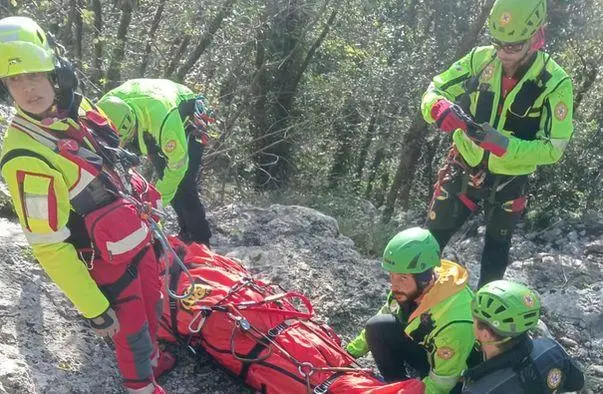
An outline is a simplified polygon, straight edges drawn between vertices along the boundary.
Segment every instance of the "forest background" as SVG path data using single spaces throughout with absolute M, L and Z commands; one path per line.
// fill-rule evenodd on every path
M 361 251 L 378 254 L 397 229 L 403 212 L 426 212 L 435 178 L 450 143 L 450 137 L 426 125 L 419 114 L 420 98 L 432 78 L 475 46 L 489 44 L 485 22 L 494 0 L 206 0 L 202 1 L 130 0 L 0 0 L 0 16 L 29 15 L 54 34 L 78 69 L 83 93 L 94 99 L 129 78 L 168 78 L 185 84 L 206 96 L 217 111 L 219 135 L 205 154 L 203 193 L 211 205 L 242 201 L 259 204 L 277 202 L 314 207 L 338 219 L 342 232 L 352 238 Z M 529 208 L 523 224 L 533 229 L 544 228 L 563 218 L 581 219 L 602 208 L 601 171 L 603 167 L 603 0 L 597 0 L 550 1 L 546 51 L 573 77 L 575 134 L 560 164 L 540 168 L 531 180 Z M 367 212 L 376 219 L 367 221 Z

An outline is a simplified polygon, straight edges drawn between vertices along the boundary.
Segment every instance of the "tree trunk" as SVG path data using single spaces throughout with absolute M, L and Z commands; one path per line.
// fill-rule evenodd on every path
M 395 202 L 399 196 L 405 208 L 408 202 L 409 194 L 409 187 L 414 178 L 414 174 L 417 164 L 417 160 L 420 155 L 421 145 L 425 138 L 427 131 L 426 125 L 419 110 L 415 115 L 411 127 L 404 136 L 399 162 L 391 187 L 387 195 L 382 220 L 385 223 L 389 222 L 393 213 Z
M 267 40 L 264 40 L 266 49 L 271 49 L 265 52 L 266 64 L 273 63 L 275 68 L 265 71 L 273 76 L 269 87 L 262 92 L 264 97 L 265 114 L 263 130 L 257 124 L 255 137 L 258 144 L 255 157 L 256 171 L 254 178 L 255 186 L 260 189 L 274 189 L 285 185 L 293 168 L 290 160 L 292 145 L 288 132 L 295 91 L 294 81 L 298 79 L 300 64 L 302 64 L 299 38 L 303 23 L 303 0 L 291 0 L 287 4 L 285 9 L 278 13 L 274 21 Z
M 144 77 L 147 68 L 152 46 L 156 33 L 161 21 L 162 15 L 165 5 L 166 0 L 160 0 L 159 4 L 154 16 L 151 26 L 149 30 L 146 34 L 146 40 L 145 49 L 143 53 L 142 59 L 139 72 L 140 77 Z
M 358 127 L 361 122 L 361 118 L 354 101 L 352 97 L 347 97 L 342 110 L 342 116 L 334 121 L 333 126 L 336 149 L 334 156 L 334 160 L 329 174 L 328 187 L 333 190 L 345 182 L 351 172 L 352 161 L 352 153 L 354 149 L 354 141 L 358 140 L 357 131 Z
M 255 184 L 257 188 L 267 189 L 280 187 L 289 182 L 294 167 L 291 160 L 292 150 L 292 140 L 288 135 L 294 102 L 298 86 L 303 74 L 327 35 L 330 27 L 334 22 L 337 12 L 332 12 L 321 33 L 305 55 L 301 53 L 303 29 L 307 28 L 304 10 L 306 3 L 302 0 L 292 0 L 287 3 L 287 9 L 278 14 L 271 33 L 271 39 L 267 46 L 273 50 L 265 55 L 268 59 L 273 54 L 272 62 L 277 68 L 273 71 L 274 77 L 271 89 L 264 92 L 274 97 L 266 107 L 269 127 L 264 131 L 265 135 L 255 137 L 264 145 L 255 152 L 261 152 L 262 156 L 256 156 L 256 169 Z
M 83 32 L 83 28 L 82 11 L 84 4 L 82 0 L 76 0 L 77 11 L 74 15 L 74 42 L 73 47 L 75 62 L 76 67 L 81 67 L 82 61 L 82 50 Z
M 380 208 L 383 204 L 385 199 L 385 197 L 389 184 L 389 172 L 385 171 L 381 174 L 380 179 L 380 183 L 375 193 L 375 197 L 374 199 L 376 208 Z
M 376 151 L 371 165 L 369 169 L 369 173 L 367 181 L 367 186 L 365 191 L 365 195 L 364 195 L 366 199 L 370 199 L 373 191 L 373 185 L 378 173 L 380 167 L 382 162 L 385 157 L 385 146 L 381 145 Z
M 399 197 L 403 208 L 408 208 L 410 186 L 413 181 L 421 146 L 427 132 L 427 126 L 419 109 L 416 114 L 410 127 L 404 137 L 398 166 L 385 202 L 385 207 L 382 216 L 382 221 L 385 223 L 389 222 L 393 213 L 396 201 Z M 494 0 L 486 0 L 477 19 L 475 20 L 466 36 L 462 39 L 460 44 L 455 53 L 455 59 L 462 57 L 474 46 L 493 5 Z
M 355 175 L 357 182 L 361 181 L 369 150 L 374 137 L 377 116 L 374 111 L 370 119 L 361 147 L 358 157 L 357 161 L 357 165 L 355 171 Z
M 224 3 L 215 18 L 210 22 L 206 32 L 200 37 L 199 42 L 193 50 L 183 65 L 178 70 L 175 77 L 176 81 L 183 81 L 186 75 L 194 66 L 200 57 L 212 42 L 215 34 L 221 26 L 224 19 L 227 16 L 232 12 L 232 9 L 237 0 L 226 0 L 225 5 Z
M 258 187 L 264 186 L 261 182 L 267 182 L 271 181 L 269 173 L 266 173 L 266 180 L 258 173 L 263 170 L 264 158 L 263 150 L 265 145 L 265 132 L 268 128 L 268 124 L 266 110 L 266 95 L 269 83 L 267 74 L 265 69 L 266 55 L 265 45 L 267 40 L 267 35 L 269 28 L 266 23 L 257 30 L 256 38 L 255 74 L 250 88 L 252 100 L 250 107 L 250 128 L 251 134 L 254 138 L 253 145 L 252 159 L 256 166 L 254 183 Z
M 65 48 L 68 49 L 73 50 L 72 45 L 73 41 L 73 27 L 76 16 L 74 16 L 78 13 L 77 6 L 78 0 L 68 0 L 68 8 L 67 21 L 63 27 L 62 32 L 60 36 L 60 41 Z
M 118 28 L 116 39 L 117 40 L 116 45 L 112 52 L 111 61 L 107 73 L 105 87 L 105 92 L 117 86 L 121 83 L 121 66 L 123 62 L 125 53 L 125 48 L 127 40 L 127 35 L 130 23 L 131 23 L 133 8 L 130 1 L 122 1 L 122 12 Z
M 181 58 L 186 50 L 190 42 L 191 36 L 187 34 L 184 34 L 175 52 L 173 50 L 171 53 L 170 60 L 164 72 L 164 77 L 169 79 L 171 78 L 179 63 Z
M 102 66 L 102 61 L 104 44 L 102 34 L 103 30 L 102 7 L 100 0 L 92 0 L 92 10 L 94 13 L 94 20 L 93 39 L 94 53 L 92 61 L 92 66 L 91 79 L 94 84 L 100 84 L 103 73 Z
M 322 31 L 316 41 L 315 41 L 306 55 L 304 60 L 292 84 L 296 88 L 299 83 L 304 72 L 306 71 L 307 67 L 314 56 L 317 50 L 319 49 L 335 21 L 337 14 L 337 9 L 333 10 Z

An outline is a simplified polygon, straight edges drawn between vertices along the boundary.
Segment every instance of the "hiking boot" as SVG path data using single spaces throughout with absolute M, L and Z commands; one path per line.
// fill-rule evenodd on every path
M 153 374 L 155 379 L 157 379 L 161 376 L 170 371 L 174 368 L 176 361 L 175 356 L 170 353 L 166 351 L 160 351 L 157 361 L 157 366 L 153 366 Z M 153 393 L 156 394 L 158 393 Z

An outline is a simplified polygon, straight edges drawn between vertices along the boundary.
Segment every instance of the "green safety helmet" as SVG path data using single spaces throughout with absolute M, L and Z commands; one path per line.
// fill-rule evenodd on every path
M 496 0 L 490 13 L 488 20 L 488 26 L 490 33 L 494 39 L 504 43 L 514 43 L 527 40 L 532 37 L 545 22 L 547 13 L 547 4 L 546 0 Z
M 541 303 L 537 294 L 524 285 L 518 283 L 505 280 L 496 280 L 485 285 L 477 291 L 471 305 L 472 313 L 475 318 L 485 323 L 496 333 L 504 337 L 514 337 L 526 332 L 537 325 L 540 315 L 540 311 Z
M 55 70 L 55 59 L 53 51 L 49 44 L 47 36 L 37 23 L 31 19 L 26 17 L 7 17 L 0 20 L 0 78 L 4 78 L 21 74 L 39 72 L 49 72 Z
M 408 274 L 417 274 L 422 273 L 441 265 L 439 243 L 429 231 L 420 227 L 415 227 L 400 232 L 390 240 L 385 249 L 382 262 L 382 268 L 386 271 L 391 273 Z
M 137 122 L 136 117 L 133 109 L 125 101 L 118 97 L 110 95 L 105 95 L 98 101 L 97 105 L 107 116 L 114 124 L 117 130 L 123 145 L 124 145 L 133 140 Z

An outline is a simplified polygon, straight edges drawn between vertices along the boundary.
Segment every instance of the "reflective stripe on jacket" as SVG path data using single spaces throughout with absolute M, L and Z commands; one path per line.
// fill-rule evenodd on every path
M 30 125 L 51 130 L 59 135 L 73 128 L 79 129 L 81 120 L 93 106 L 84 98 L 79 106 L 78 121 L 71 118 L 55 119 L 42 123 L 18 109 L 18 117 L 9 126 L 3 142 L 1 157 L 2 166 L 1 172 L 6 182 L 21 225 L 30 244 L 34 255 L 51 278 L 74 304 L 84 317 L 90 318 L 98 316 L 108 309 L 109 303 L 90 276 L 86 265 L 81 260 L 73 244 L 66 240 L 82 235 L 72 234 L 68 226 L 73 210 L 72 202 L 92 182 L 94 177 L 72 161 L 60 155 L 49 145 L 44 144 L 31 136 L 34 128 Z M 28 122 L 20 122 L 19 118 L 24 119 Z

